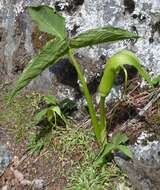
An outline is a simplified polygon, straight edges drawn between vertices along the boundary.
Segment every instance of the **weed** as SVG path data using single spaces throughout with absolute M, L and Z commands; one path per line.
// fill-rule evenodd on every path
M 35 118 L 37 125 L 41 122 L 45 120 L 49 121 L 45 124 L 48 125 L 48 123 L 51 127 L 62 126 L 67 125 L 67 120 L 70 116 L 72 112 L 76 110 L 76 106 L 75 102 L 67 98 L 61 101 L 57 101 L 55 97 L 51 95 L 46 95 L 48 96 L 43 96 L 41 101 L 38 103 L 42 105 L 40 111 L 38 106 L 38 113 L 36 113 Z
M 69 178 L 71 184 L 67 186 L 70 186 L 64 189 L 67 190 L 100 190 L 111 189 L 114 187 L 116 187 L 116 183 L 112 182 L 122 173 L 119 170 L 113 163 L 109 163 L 105 166 L 100 169 L 96 169 L 98 168 L 92 166 L 88 166 L 86 162 L 86 165 L 83 165 L 81 168 L 77 169 L 76 173 L 70 177 Z M 122 181 L 122 177 L 121 175 L 121 179 Z

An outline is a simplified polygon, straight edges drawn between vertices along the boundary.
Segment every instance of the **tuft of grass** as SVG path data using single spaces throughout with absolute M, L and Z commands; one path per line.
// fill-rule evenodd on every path
M 67 190 L 107 190 L 105 189 L 110 190 L 115 189 L 119 182 L 125 181 L 125 177 L 115 165 L 114 163 L 110 163 L 100 169 L 98 169 L 90 164 L 88 163 L 84 163 L 86 164 L 81 167 L 77 168 L 76 172 L 71 176 L 69 178 L 70 184 L 64 189 Z

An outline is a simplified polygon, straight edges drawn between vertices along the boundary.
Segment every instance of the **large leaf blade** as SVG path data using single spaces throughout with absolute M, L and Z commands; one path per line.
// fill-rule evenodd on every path
M 29 6 L 27 8 L 29 13 L 32 18 L 38 25 L 40 30 L 44 32 L 46 32 L 52 35 L 57 37 L 62 40 L 63 38 L 64 40 L 67 36 L 67 34 L 65 28 L 65 19 L 52 8 L 48 6 L 44 5 L 42 6 L 35 7 Z
M 115 41 L 129 39 L 135 39 L 139 38 L 137 35 L 131 32 L 126 31 L 128 30 L 119 29 L 121 28 L 116 28 L 109 26 L 107 27 L 100 28 L 94 29 L 92 29 L 82 33 L 79 35 L 71 39 L 70 43 L 70 47 L 73 48 L 78 48 L 83 47 L 100 44 L 101 43 L 113 42 Z
M 15 87 L 10 96 L 10 98 L 9 103 L 13 97 L 23 88 L 28 85 L 30 81 L 39 75 L 43 71 L 52 64 L 56 63 L 56 62 L 61 56 L 65 55 L 68 49 L 68 47 L 67 43 L 63 40 L 64 41 L 58 40 L 50 40 L 42 49 L 37 56 L 36 56 L 31 60 L 26 68 L 23 72 L 20 77 L 16 83 Z
M 136 68 L 139 74 L 151 85 L 153 85 L 153 82 L 152 82 L 150 77 L 146 70 L 141 66 L 140 62 L 136 56 L 131 52 L 127 50 L 123 50 L 116 54 L 111 57 L 108 61 L 105 67 L 103 76 L 102 77 L 99 87 L 99 92 L 102 97 L 106 97 L 109 93 L 113 85 L 116 75 L 123 66 L 124 65 L 130 65 Z

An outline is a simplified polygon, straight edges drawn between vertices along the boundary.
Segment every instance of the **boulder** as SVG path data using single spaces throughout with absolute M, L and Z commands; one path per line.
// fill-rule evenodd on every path
M 159 182 L 160 176 L 160 139 L 153 140 L 153 134 L 150 134 L 143 132 L 140 136 L 135 144 L 130 147 L 131 148 L 134 155 L 133 160 L 128 160 L 123 157 L 124 156 L 119 156 L 120 154 L 116 156 L 115 155 L 115 160 L 118 165 L 123 171 L 127 173 L 129 180 L 130 181 L 132 185 L 134 190 L 159 190 L 160 184 L 160 180 Z
M 16 75 L 22 72 L 28 61 L 33 55 L 37 53 L 40 48 L 44 45 L 46 41 L 50 39 L 50 36 L 40 32 L 36 26 L 34 25 L 26 11 L 25 7 L 28 5 L 38 6 L 36 5 L 46 4 L 56 8 L 59 11 L 66 17 L 66 24 L 69 36 L 72 36 L 88 29 L 110 25 L 127 29 L 134 32 L 143 37 L 136 41 L 131 41 L 129 40 L 112 44 L 105 44 L 92 47 L 84 48 L 77 50 L 80 63 L 81 63 L 87 80 L 89 82 L 100 76 L 102 72 L 102 68 L 104 67 L 104 60 L 119 50 L 125 48 L 131 49 L 133 51 L 138 55 L 143 65 L 147 67 L 148 70 L 156 75 L 159 73 L 160 69 L 160 37 L 159 39 L 160 31 L 160 7 L 159 0 L 103 0 L 99 1 L 91 0 L 79 0 L 81 1 L 73 0 L 7 0 L 0 2 L 0 74 L 4 76 L 1 81 L 7 78 L 12 79 Z M 67 96 L 74 98 L 75 96 L 75 89 L 77 89 L 77 84 L 75 81 L 75 87 L 60 83 L 55 76 L 55 74 L 47 70 L 35 81 L 30 86 L 30 88 L 45 90 L 52 88 L 54 94 L 62 97 Z

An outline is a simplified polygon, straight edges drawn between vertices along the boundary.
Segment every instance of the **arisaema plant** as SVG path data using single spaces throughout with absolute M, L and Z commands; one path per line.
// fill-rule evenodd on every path
M 68 55 L 71 61 L 77 72 L 79 78 L 81 82 L 83 91 L 87 102 L 92 123 L 95 133 L 96 138 L 101 148 L 100 153 L 98 157 L 99 163 L 103 163 L 102 162 L 107 154 L 111 152 L 118 149 L 122 151 L 131 158 L 132 155 L 129 149 L 121 144 L 125 143 L 128 138 L 124 135 L 118 134 L 114 137 L 111 143 L 107 142 L 106 116 L 105 99 L 109 93 L 113 85 L 116 76 L 120 69 L 124 69 L 123 65 L 129 64 L 136 68 L 141 76 L 147 81 L 151 84 L 152 82 L 148 74 L 140 64 L 138 60 L 134 54 L 129 51 L 125 50 L 118 53 L 110 58 L 106 64 L 103 76 L 99 86 L 100 104 L 100 118 L 97 117 L 90 93 L 89 92 L 80 64 L 78 63 L 74 55 L 74 50 L 82 47 L 91 46 L 102 43 L 109 43 L 127 39 L 136 39 L 139 37 L 137 35 L 131 32 L 118 28 L 108 26 L 101 28 L 92 29 L 82 33 L 72 38 L 68 38 L 68 37 L 65 25 L 65 18 L 64 18 L 52 8 L 47 6 L 40 6 L 36 7 L 27 7 L 28 11 L 33 20 L 37 23 L 38 26 L 41 31 L 50 34 L 53 38 L 49 41 L 46 44 L 34 58 L 30 61 L 17 81 L 15 87 L 10 96 L 10 100 L 23 88 L 29 84 L 31 80 L 38 76 L 43 71 L 51 65 L 56 64 L 58 60 L 64 56 L 64 55 Z

